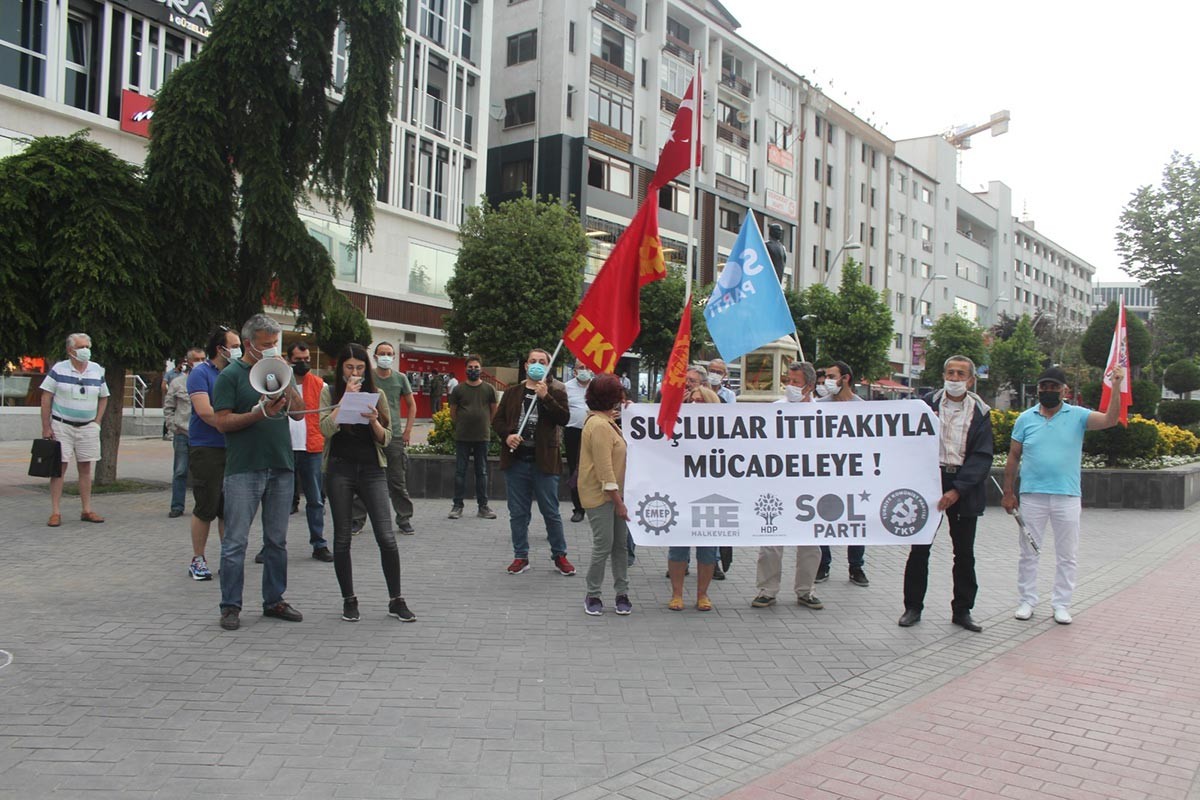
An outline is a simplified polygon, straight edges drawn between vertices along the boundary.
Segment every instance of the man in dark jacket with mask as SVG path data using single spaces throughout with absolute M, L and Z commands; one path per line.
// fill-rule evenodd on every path
M 952 623 L 977 633 L 983 629 L 971 616 L 978 588 L 975 572 L 974 543 L 978 519 L 986 506 L 986 486 L 993 460 L 993 439 L 989 408 L 972 390 L 975 380 L 975 365 L 969 357 L 956 354 L 945 361 L 944 368 L 944 388 L 922 398 L 940 418 L 939 459 L 943 492 L 936 509 L 946 514 L 953 551 L 953 576 Z M 928 563 L 932 545 L 912 545 L 903 577 L 905 610 L 898 623 L 903 628 L 920 622 L 928 580 Z

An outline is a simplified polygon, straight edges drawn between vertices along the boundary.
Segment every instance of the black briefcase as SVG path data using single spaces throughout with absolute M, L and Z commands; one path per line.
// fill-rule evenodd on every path
M 28 475 L 33 477 L 52 478 L 62 476 L 62 447 L 59 441 L 52 439 L 40 439 L 32 441 L 31 458 Z

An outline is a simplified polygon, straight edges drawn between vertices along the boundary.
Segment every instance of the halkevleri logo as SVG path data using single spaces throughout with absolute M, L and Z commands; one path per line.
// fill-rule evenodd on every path
M 705 497 L 692 501 L 691 512 L 691 532 L 693 536 L 717 538 L 737 538 L 739 534 L 739 509 L 740 503 L 736 500 L 714 493 Z
M 666 533 L 678 520 L 678 510 L 676 504 L 666 495 L 656 493 L 645 497 L 639 502 L 637 513 L 641 525 L 656 536 Z

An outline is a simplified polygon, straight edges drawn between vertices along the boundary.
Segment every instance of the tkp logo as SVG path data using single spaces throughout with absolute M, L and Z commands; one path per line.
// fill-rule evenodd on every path
M 760 533 L 773 534 L 778 532 L 778 527 L 773 524 L 775 519 L 783 514 L 783 504 L 780 498 L 770 493 L 767 493 L 759 496 L 754 506 L 754 513 L 763 519 L 765 524 L 760 529 Z
M 737 536 L 739 523 L 739 502 L 715 493 L 693 501 L 691 507 L 693 532 L 703 535 L 720 536 Z
M 886 530 L 898 537 L 909 537 L 923 529 L 929 518 L 929 506 L 921 494 L 909 489 L 900 489 L 892 492 L 884 498 L 880 508 L 880 520 Z

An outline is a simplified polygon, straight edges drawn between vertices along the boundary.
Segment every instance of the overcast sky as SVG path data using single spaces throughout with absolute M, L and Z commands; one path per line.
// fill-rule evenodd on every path
M 1061 0 L 980 5 L 961 2 L 917 2 L 797 3 L 760 0 L 723 0 L 727 8 L 742 24 L 739 34 L 822 87 L 831 98 L 874 123 L 893 140 L 940 133 L 955 126 L 986 121 L 992 112 L 1008 108 L 1012 116 L 1009 132 L 1001 136 L 976 135 L 963 157 L 959 182 L 974 192 L 993 179 L 1012 187 L 1014 215 L 1027 211 L 1041 233 L 1097 267 L 1097 280 L 1125 280 L 1113 235 L 1122 210 L 1137 187 L 1158 183 L 1173 150 L 1200 156 L 1200 107 L 1195 89 L 1200 73 L 1200 5 L 1188 2 L 1089 3 Z

